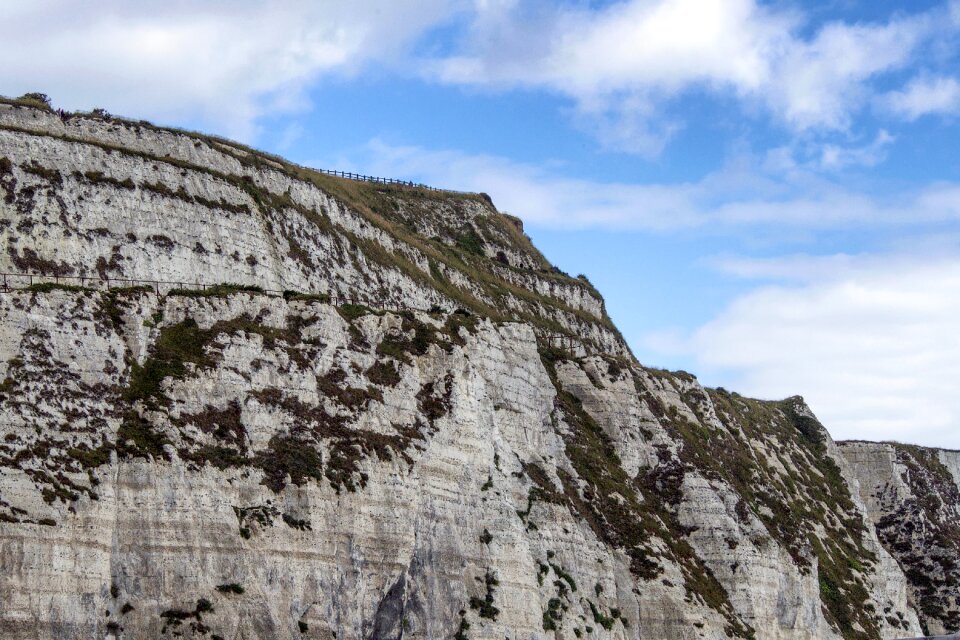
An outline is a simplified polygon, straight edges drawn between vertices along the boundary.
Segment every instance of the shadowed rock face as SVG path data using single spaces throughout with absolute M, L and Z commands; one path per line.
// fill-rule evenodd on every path
M 893 638 L 919 634 L 928 607 L 946 606 L 943 588 L 926 591 L 890 542 L 855 461 L 842 453 L 800 398 L 768 403 L 701 387 L 693 376 L 644 368 L 632 359 L 589 283 L 552 270 L 515 224 L 480 197 L 361 185 L 323 177 L 226 142 L 97 117 L 58 118 L 39 110 L 0 105 L 0 230 L 7 242 L 4 269 L 74 275 L 234 283 L 339 296 L 424 311 L 377 311 L 292 292 L 283 297 L 226 288 L 206 292 L 42 287 L 0 293 L 0 633 L 4 638 L 175 637 L 216 638 Z M 574 334 L 573 350 L 558 349 L 545 335 Z M 943 520 L 957 505 L 955 493 L 943 492 Z M 891 503 L 915 518 L 906 492 Z M 929 558 L 943 565 L 950 549 Z

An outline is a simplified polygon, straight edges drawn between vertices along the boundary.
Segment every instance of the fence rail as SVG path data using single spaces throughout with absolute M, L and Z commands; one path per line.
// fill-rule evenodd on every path
M 441 189 L 421 183 L 415 183 L 411 181 L 407 181 L 366 175 L 343 171 L 320 169 L 312 169 L 320 173 L 337 177 L 360 181 L 370 182 L 379 184 L 404 186 L 439 192 L 450 190 Z
M 359 305 L 378 310 L 398 313 L 408 311 L 429 313 L 444 310 L 437 306 L 427 309 L 405 304 L 392 305 L 390 301 L 364 299 L 334 294 L 260 288 L 249 285 L 220 283 L 214 284 L 176 280 L 135 279 L 117 277 L 54 275 L 11 272 L 0 272 L 0 292 L 27 290 L 40 284 L 71 285 L 89 289 L 106 290 L 125 287 L 144 287 L 159 295 L 179 290 L 192 291 L 204 291 L 233 286 L 239 294 L 245 291 L 277 297 L 284 297 L 292 295 L 313 295 L 334 306 Z M 591 354 L 594 350 L 576 335 L 539 333 L 538 337 L 549 346 L 567 350 L 575 354 Z

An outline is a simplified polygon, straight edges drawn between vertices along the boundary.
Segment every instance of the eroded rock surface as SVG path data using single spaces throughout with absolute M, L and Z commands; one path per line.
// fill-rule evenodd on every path
M 909 579 L 911 600 L 917 607 L 921 623 L 926 633 L 943 634 L 960 630 L 960 452 L 928 449 L 908 445 L 887 443 L 844 442 L 841 446 L 842 453 L 849 461 L 859 482 L 861 495 L 880 540 L 898 562 Z

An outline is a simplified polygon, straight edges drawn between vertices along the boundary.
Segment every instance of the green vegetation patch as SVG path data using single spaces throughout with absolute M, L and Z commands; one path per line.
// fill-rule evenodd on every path
M 168 436 L 156 430 L 153 425 L 132 409 L 126 412 L 117 433 L 117 442 L 116 449 L 119 456 L 124 458 L 139 457 L 148 457 L 161 458 L 169 461 L 170 457 L 164 447 L 171 443 Z
M 540 351 L 541 359 L 557 391 L 556 407 L 571 428 L 564 434 L 567 455 L 581 480 L 587 483 L 582 490 L 576 480 L 561 472 L 565 501 L 570 509 L 586 521 L 599 537 L 613 547 L 623 548 L 631 559 L 631 572 L 642 579 L 652 580 L 664 571 L 657 559 L 661 552 L 652 543 L 658 539 L 667 549 L 667 553 L 683 572 L 688 600 L 699 597 L 711 608 L 725 617 L 728 636 L 752 639 L 754 631 L 737 616 L 724 589 L 686 540 L 686 532 L 658 493 L 657 488 L 641 478 L 635 481 L 626 474 L 612 442 L 573 394 L 563 388 L 556 373 L 556 364 L 571 358 L 565 351 L 541 345 Z
M 360 304 L 348 304 L 339 305 L 337 309 L 342 317 L 349 322 L 351 322 L 359 318 L 375 312 L 368 307 Z
M 264 293 L 264 288 L 254 285 L 231 283 L 224 283 L 206 287 L 199 289 L 173 289 L 167 294 L 170 296 L 175 296 L 199 298 L 206 297 L 221 297 L 228 296 L 239 293 Z
M 67 454 L 72 458 L 78 461 L 83 468 L 90 469 L 101 466 L 110 462 L 111 453 L 114 447 L 106 443 L 104 443 L 94 449 L 84 443 L 79 443 L 78 445 L 67 450 Z
M 868 602 L 869 596 L 865 567 L 876 562 L 876 557 L 863 546 L 867 531 L 839 467 L 828 454 L 824 428 L 802 408 L 802 399 L 791 398 L 778 402 L 765 402 L 746 398 L 720 390 L 708 390 L 709 398 L 728 430 L 712 430 L 668 411 L 667 428 L 684 442 L 680 458 L 709 477 L 721 478 L 732 485 L 745 502 L 740 507 L 745 517 L 748 510 L 761 520 L 772 537 L 786 549 L 802 572 L 812 571 L 810 549 L 817 561 L 821 591 L 826 616 L 847 639 L 864 640 L 879 635 L 878 619 Z M 752 441 L 777 442 L 772 448 L 790 474 L 786 475 L 771 466 Z M 697 398 L 687 396 L 685 402 L 695 408 L 701 405 Z
M 226 594 L 234 594 L 239 595 L 243 594 L 245 590 L 243 586 L 237 583 L 229 583 L 225 584 L 217 585 L 216 589 L 218 592 Z
M 352 411 L 356 411 L 366 406 L 372 401 L 383 401 L 383 395 L 376 387 L 359 388 L 351 387 L 346 384 L 347 373 L 343 369 L 333 368 L 326 375 L 317 378 L 318 390 L 321 394 L 333 400 Z
M 317 302 L 327 304 L 331 303 L 331 297 L 327 294 L 322 294 L 303 293 L 291 290 L 285 290 L 282 295 L 285 300 L 290 301 L 298 301 Z
M 314 443 L 292 434 L 271 436 L 267 449 L 259 453 L 253 463 L 264 471 L 263 484 L 275 492 L 282 490 L 286 483 L 288 477 L 293 484 L 301 485 L 310 478 L 320 481 L 324 477 L 322 459 Z
M 389 387 L 394 387 L 402 380 L 397 365 L 388 360 L 378 360 L 367 369 L 366 376 L 371 383 L 382 386 Z
M 44 167 L 32 159 L 29 163 L 21 166 L 24 171 L 41 178 L 56 186 L 62 185 L 62 174 L 57 170 L 53 168 Z
M 55 282 L 43 282 L 41 283 L 35 283 L 27 287 L 27 291 L 34 293 L 47 293 L 55 291 L 80 292 L 90 292 L 95 291 L 90 288 L 72 284 Z
M 125 399 L 130 402 L 142 401 L 150 406 L 155 406 L 161 400 L 161 385 L 166 378 L 183 379 L 188 372 L 187 363 L 200 367 L 210 367 L 215 361 L 204 351 L 212 336 L 212 330 L 201 330 L 191 317 L 179 323 L 163 328 L 152 346 L 150 354 L 142 366 L 136 363 L 132 364 L 130 383 L 124 394 Z
M 10 104 L 38 109 L 49 112 L 53 111 L 50 99 L 46 94 L 39 92 L 30 92 L 12 100 L 3 100 Z
M 382 356 L 388 356 L 406 364 L 411 364 L 411 356 L 419 357 L 427 354 L 431 345 L 436 345 L 446 352 L 452 352 L 454 345 L 464 345 L 465 341 L 461 334 L 461 328 L 471 332 L 475 331 L 478 323 L 476 316 L 465 311 L 460 310 L 449 315 L 443 326 L 439 328 L 420 320 L 413 312 L 400 312 L 402 320 L 400 330 L 401 331 L 385 336 L 377 348 L 377 353 Z
M 285 485 L 288 474 L 294 484 L 302 484 L 311 478 L 317 480 L 324 476 L 338 493 L 343 489 L 352 492 L 366 486 L 367 475 L 360 471 L 360 463 L 371 457 L 388 461 L 397 456 L 409 463 L 413 463 L 406 451 L 412 442 L 423 438 L 420 428 L 416 426 L 394 425 L 395 435 L 350 428 L 343 416 L 331 416 L 322 406 L 306 404 L 294 397 L 286 396 L 276 388 L 250 394 L 262 403 L 281 409 L 293 417 L 297 425 L 293 433 L 273 438 L 268 448 L 254 455 L 253 464 L 263 469 L 265 473 L 264 484 L 278 493 Z M 317 448 L 322 443 L 328 451 L 325 466 Z
M 500 583 L 493 572 L 489 570 L 485 573 L 484 582 L 486 588 L 486 592 L 483 598 L 471 597 L 469 605 L 472 609 L 477 610 L 480 617 L 489 619 L 496 620 L 500 611 L 494 604 L 494 599 L 496 588 Z

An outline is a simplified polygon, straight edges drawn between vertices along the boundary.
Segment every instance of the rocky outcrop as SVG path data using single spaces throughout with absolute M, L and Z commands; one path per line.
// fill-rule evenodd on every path
M 960 452 L 928 449 L 896 443 L 843 442 L 840 449 L 849 462 L 859 483 L 860 493 L 881 542 L 897 561 L 909 579 L 911 600 L 916 606 L 925 633 L 941 634 L 960 630 Z
M 12 104 L 0 108 L 0 227 L 7 243 L 4 268 L 85 280 L 23 283 L 0 296 L 0 632 L 6 638 L 562 638 L 894 638 L 918 634 L 940 592 L 926 592 L 886 538 L 853 460 L 835 445 L 800 397 L 769 403 L 702 387 L 691 375 L 644 368 L 631 357 L 589 282 L 559 273 L 532 247 L 515 220 L 496 212 L 484 197 L 339 181 L 220 140 L 90 114 L 65 117 Z M 198 290 L 175 285 L 117 286 L 121 278 L 236 284 Z

